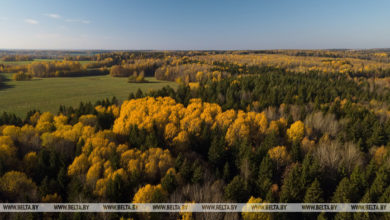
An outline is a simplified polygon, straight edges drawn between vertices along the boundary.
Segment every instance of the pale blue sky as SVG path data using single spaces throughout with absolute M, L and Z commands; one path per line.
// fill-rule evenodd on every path
M 338 0 L 277 0 L 273 1 L 251 0 L 144 0 L 61 0 L 0 0 L 0 48 L 35 49 L 311 49 L 334 48 L 390 48 L 390 1 L 369 0 L 352 0 L 348 1 Z

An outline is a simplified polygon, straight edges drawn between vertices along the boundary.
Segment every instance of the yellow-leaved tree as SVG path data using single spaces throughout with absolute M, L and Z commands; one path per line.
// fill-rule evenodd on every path
M 245 220 L 271 220 L 272 218 L 271 213 L 265 212 L 242 212 L 242 218 Z M 243 210 L 251 210 L 248 204 L 248 203 L 268 203 L 260 198 L 256 198 L 252 196 L 251 196 L 247 203 L 247 205 L 244 206 Z
M 84 154 L 80 154 L 82 155 L 77 156 L 74 160 L 72 164 L 68 167 L 68 175 L 73 176 L 73 175 L 77 175 L 85 173 L 88 169 L 89 164 L 88 159 Z
M 167 192 L 162 188 L 161 184 L 157 185 L 152 185 L 148 184 L 143 187 L 140 188 L 134 196 L 133 199 L 133 203 L 154 203 L 163 202 L 166 200 L 167 196 Z
M 16 202 L 25 202 L 32 201 L 36 200 L 37 196 L 37 187 L 35 183 L 29 178 L 27 176 L 25 173 L 17 171 L 10 171 L 6 173 L 0 178 L 0 190 L 3 194 L 7 198 Z
M 16 158 L 16 153 L 17 149 L 15 148 L 12 140 L 11 137 L 7 136 L 0 136 L 0 160 L 3 165 L 11 165 L 14 159 L 15 160 Z
M 21 131 L 20 127 L 19 127 L 12 125 L 8 125 L 3 128 L 2 132 L 4 136 L 8 136 L 12 138 L 12 140 L 16 141 L 20 135 L 20 131 Z
M 271 148 L 268 152 L 270 158 L 276 162 L 278 167 L 285 165 L 289 162 L 291 158 L 287 151 L 285 146 L 276 146 L 278 147 Z
M 30 173 L 37 168 L 38 157 L 36 153 L 37 152 L 30 152 L 26 154 L 23 159 L 23 164 L 24 170 L 28 173 Z
M 292 142 L 296 142 L 296 141 L 300 142 L 303 138 L 305 133 L 305 126 L 303 122 L 299 120 L 295 122 L 294 122 L 287 131 L 287 135 Z
M 52 131 L 54 127 L 53 125 L 54 117 L 52 113 L 48 112 L 43 112 L 45 113 L 41 114 L 39 119 L 38 120 L 36 125 L 36 129 L 41 133 L 48 132 Z
M 385 160 L 388 156 L 388 148 L 386 148 L 383 146 L 375 148 L 375 151 L 373 157 L 375 161 L 378 165 L 382 165 Z
M 151 148 L 143 152 L 139 150 L 135 149 L 131 149 L 124 152 L 121 156 L 121 162 L 122 166 L 126 168 L 129 173 L 136 173 L 141 174 L 146 178 L 150 180 L 154 180 L 162 177 L 166 172 L 169 168 L 173 167 L 174 161 L 168 149 L 164 150 L 160 148 Z

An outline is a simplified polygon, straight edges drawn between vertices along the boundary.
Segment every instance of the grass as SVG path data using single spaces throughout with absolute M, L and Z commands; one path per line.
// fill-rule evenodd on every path
M 0 60 L 0 64 L 17 65 L 24 65 L 32 63 L 33 61 L 4 61 Z M 55 59 L 34 59 L 34 61 L 52 61 L 57 60 Z M 85 64 L 96 62 L 97 61 L 80 61 L 79 60 L 80 64 L 86 65 Z M 62 60 L 63 59 L 56 59 L 58 60 Z
M 6 80 L 0 88 L 0 112 L 4 111 L 14 113 L 19 116 L 24 117 L 29 110 L 38 109 L 42 111 L 49 111 L 57 114 L 60 105 L 72 106 L 77 107 L 81 101 L 85 102 L 89 101 L 94 102 L 107 98 L 117 97 L 121 101 L 126 99 L 130 92 L 135 92 L 139 89 L 146 91 L 153 89 L 158 89 L 168 85 L 176 89 L 177 84 L 173 82 L 159 81 L 152 77 L 145 78 L 150 83 L 128 83 L 126 78 L 115 78 L 108 75 L 104 76 L 76 77 L 40 78 L 35 78 L 30 81 L 11 81 L 12 74 L 8 73 L 2 73 Z

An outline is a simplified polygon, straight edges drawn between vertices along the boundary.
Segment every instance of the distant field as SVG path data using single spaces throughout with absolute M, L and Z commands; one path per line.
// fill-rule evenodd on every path
M 0 64 L 18 65 L 23 65 L 28 64 L 32 62 L 34 62 L 32 61 L 4 61 L 0 60 Z M 52 61 L 56 59 L 35 59 L 34 61 L 47 61 Z M 82 64 L 86 64 L 94 62 L 97 62 L 95 61 L 78 61 Z M 57 60 L 61 60 L 63 59 L 59 59 Z
M 126 99 L 130 92 L 134 92 L 140 89 L 144 91 L 161 88 L 167 85 L 176 88 L 177 84 L 173 82 L 160 81 L 150 77 L 145 78 L 151 83 L 128 83 L 126 78 L 116 78 L 108 76 L 77 77 L 59 78 L 36 78 L 31 81 L 17 81 L 7 80 L 0 89 L 0 112 L 6 111 L 14 113 L 20 116 L 24 117 L 27 111 L 34 109 L 38 109 L 42 111 L 50 111 L 56 113 L 61 104 L 68 106 L 78 106 L 81 100 L 84 102 L 89 101 L 94 102 L 106 98 L 116 97 L 120 100 Z M 12 74 L 4 74 L 6 79 L 10 79 Z

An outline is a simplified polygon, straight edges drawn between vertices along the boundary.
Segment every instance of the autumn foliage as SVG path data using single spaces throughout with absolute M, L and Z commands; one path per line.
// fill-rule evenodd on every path
M 67 57 L 62 61 L 38 61 L 12 67 L 8 64 L 0 66 L 2 71 L 13 70 L 36 77 L 48 77 L 100 68 L 116 77 L 128 77 L 130 83 L 147 76 L 180 82 L 177 89 L 167 87 L 157 90 L 132 92 L 127 100 L 107 99 L 93 103 L 82 103 L 77 107 L 61 106 L 58 113 L 33 110 L 22 118 L 10 113 L 0 114 L 0 202 L 78 202 L 147 203 L 160 202 L 183 203 L 223 203 L 227 202 L 260 203 L 340 202 L 365 203 L 388 202 L 390 197 L 389 159 L 390 123 L 389 56 L 387 51 L 324 51 L 272 50 L 268 51 L 223 51 L 123 52 L 101 53 L 89 56 Z M 312 215 L 244 212 L 242 213 L 192 213 L 103 215 L 108 218 L 127 217 L 137 219 L 192 219 L 306 219 L 332 217 L 316 213 Z M 361 218 L 344 213 L 335 215 L 336 219 Z M 88 213 L 85 218 L 99 218 L 98 214 Z M 94 61 L 86 65 L 79 64 L 81 60 Z M 371 218 L 383 217 L 379 212 Z

